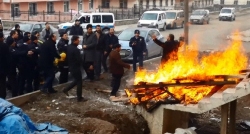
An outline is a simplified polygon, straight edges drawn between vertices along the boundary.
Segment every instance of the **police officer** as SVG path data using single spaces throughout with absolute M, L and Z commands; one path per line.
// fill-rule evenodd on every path
M 17 46 L 19 46 L 23 44 L 24 43 L 22 39 L 17 42 Z M 28 36 L 30 38 L 31 37 L 31 33 L 30 32 L 26 32 L 25 31 L 24 36 Z
M 15 30 L 16 30 L 18 34 L 18 38 L 17 41 L 21 40 L 22 38 L 23 40 L 23 33 L 20 29 L 20 25 L 18 24 L 16 24 L 15 27 L 14 31 Z
M 138 58 L 139 62 L 139 68 L 142 69 L 143 67 L 143 55 L 146 55 L 146 50 L 147 52 L 146 45 L 144 38 L 140 36 L 140 32 L 139 30 L 135 30 L 134 32 L 135 36 L 130 39 L 129 46 L 132 47 L 133 53 L 133 71 L 136 72 L 137 70 L 136 66 L 137 60 Z
M 30 51 L 28 45 L 32 44 L 31 43 L 31 39 L 27 36 L 25 36 L 24 35 L 23 40 L 24 43 L 18 47 L 18 51 L 25 53 L 23 55 L 19 56 L 18 67 L 18 77 L 19 89 L 19 93 L 21 96 L 24 92 L 25 88 L 25 83 L 27 79 L 27 87 L 26 91 L 29 93 L 30 92 L 32 92 L 32 77 L 30 80 L 29 76 L 33 76 L 29 73 L 33 73 L 32 72 L 31 66 L 29 62 L 29 58 L 33 55 L 34 52 Z
M 9 50 L 10 54 L 9 61 L 9 69 L 7 77 L 8 77 L 8 83 L 10 86 L 12 94 L 12 97 L 14 97 L 18 96 L 18 87 L 17 74 L 16 70 L 18 61 L 18 57 L 22 55 L 26 55 L 21 53 L 23 52 L 19 52 L 17 49 L 16 43 L 14 39 L 12 38 L 10 38 L 7 43 L 10 44 Z
M 9 53 L 8 49 L 8 45 L 5 43 L 4 42 L 4 35 L 1 31 L 0 33 L 0 98 L 1 98 L 5 99 L 6 95 L 6 80 L 8 68 Z
M 58 65 L 60 73 L 59 81 L 59 85 L 60 84 L 68 82 L 68 72 L 69 74 L 68 63 L 67 59 L 66 57 L 64 61 L 59 61 Z M 61 38 L 58 43 L 57 46 L 59 53 L 60 54 L 65 53 L 67 57 L 67 53 L 68 43 L 69 42 L 67 33 L 65 32 L 63 33 L 61 33 L 60 36 Z
M 29 56 L 29 60 L 30 72 L 33 72 L 28 74 L 30 74 L 30 75 L 28 79 L 28 81 L 34 82 L 33 83 L 33 89 L 34 91 L 39 90 L 39 83 L 40 79 L 39 75 L 40 73 L 39 69 L 40 71 L 38 64 L 39 53 L 38 38 L 36 36 L 32 35 L 31 37 L 31 41 L 32 41 L 30 45 L 28 45 L 29 50 L 33 52 L 34 54 L 31 56 Z
M 13 41 L 17 43 L 17 41 L 19 36 L 17 31 L 16 30 L 12 30 L 10 33 L 10 34 L 6 39 L 6 44 L 9 46 L 11 46 Z
M 38 40 L 38 44 L 37 42 L 38 46 L 39 46 L 44 43 L 42 42 L 44 41 L 40 40 L 40 33 L 38 31 L 34 31 L 32 35 L 36 36 Z
M 83 29 L 80 25 L 80 21 L 77 19 L 76 18 L 75 23 L 71 28 L 69 36 L 70 35 L 74 35 L 83 36 Z

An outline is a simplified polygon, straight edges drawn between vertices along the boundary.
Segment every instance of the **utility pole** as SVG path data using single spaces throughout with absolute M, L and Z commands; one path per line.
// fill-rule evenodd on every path
M 184 0 L 184 18 L 185 16 L 184 20 L 185 24 L 184 29 L 184 43 L 185 47 L 184 45 L 184 51 L 185 51 L 187 46 L 189 43 L 189 0 Z

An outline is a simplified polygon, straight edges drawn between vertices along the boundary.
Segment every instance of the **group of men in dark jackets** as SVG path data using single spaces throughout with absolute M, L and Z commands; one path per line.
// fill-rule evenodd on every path
M 24 94 L 24 92 L 31 92 L 39 89 L 40 72 L 43 72 L 45 83 L 40 89 L 43 93 L 56 93 L 57 91 L 53 89 L 53 81 L 55 77 L 55 68 L 54 64 L 55 58 L 62 59 L 60 54 L 65 53 L 67 57 L 65 60 L 58 62 L 58 65 L 60 73 L 59 84 L 64 83 L 68 81 L 68 73 L 70 72 L 74 80 L 72 82 L 69 86 L 63 89 L 63 93 L 69 96 L 68 91 L 77 85 L 77 101 L 86 101 L 86 99 L 82 97 L 82 76 L 81 69 L 83 68 L 88 76 L 84 80 L 92 81 L 101 79 L 101 71 L 103 66 L 105 72 L 108 72 L 108 68 L 106 63 L 108 56 L 110 65 L 109 70 L 113 78 L 111 84 L 112 88 L 111 95 L 111 99 L 115 97 L 120 85 L 122 76 L 124 72 L 123 68 L 127 68 L 130 69 L 130 65 L 123 62 L 119 53 L 121 49 L 121 45 L 119 44 L 117 36 L 114 35 L 114 29 L 111 28 L 109 34 L 106 35 L 102 33 L 101 26 L 97 24 L 95 33 L 92 30 L 92 24 L 87 24 L 87 33 L 83 35 L 82 47 L 84 52 L 82 57 L 80 51 L 77 47 L 80 42 L 79 37 L 84 33 L 79 23 L 76 19 L 76 24 L 71 28 L 75 29 L 69 33 L 73 34 L 70 45 L 69 42 L 67 33 L 61 33 L 61 38 L 57 44 L 58 52 L 55 47 L 57 38 L 53 31 L 46 29 L 43 33 L 45 41 L 39 45 L 39 33 L 36 32 L 32 35 L 28 33 L 23 34 L 18 23 L 15 27 L 16 29 L 10 32 L 10 36 L 8 36 L 5 44 L 4 40 L 4 36 L 1 31 L 0 33 L 0 98 L 6 98 L 6 79 L 7 77 L 12 93 L 13 97 Z M 139 36 L 140 32 L 139 30 L 135 30 L 135 36 L 130 39 L 130 47 L 132 47 L 134 56 L 133 69 L 135 72 L 137 59 L 139 59 L 139 67 L 143 68 L 143 56 L 147 51 L 145 41 L 143 37 Z M 162 62 L 166 62 L 169 58 L 170 53 L 178 50 L 178 46 L 174 41 L 174 37 L 171 33 L 167 42 L 163 43 L 157 40 L 155 36 L 152 37 L 155 43 L 163 47 L 163 53 Z

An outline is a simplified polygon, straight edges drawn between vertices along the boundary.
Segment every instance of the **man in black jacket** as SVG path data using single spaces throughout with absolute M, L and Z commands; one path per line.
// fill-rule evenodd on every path
M 101 27 L 102 26 L 98 25 L 96 27 L 96 32 L 95 32 L 97 40 L 97 42 L 95 54 L 96 58 L 95 56 L 95 66 L 94 64 L 96 79 L 94 80 L 99 80 L 102 78 L 100 77 L 101 75 L 102 59 L 105 47 L 105 36 L 102 32 Z
M 162 65 L 168 61 L 169 59 L 173 60 L 177 60 L 178 56 L 177 58 L 177 54 L 180 44 L 179 42 L 174 40 L 174 36 L 173 34 L 169 34 L 169 35 L 166 42 L 162 43 L 164 42 L 159 41 L 155 35 L 152 35 L 152 38 L 155 43 L 163 48 L 163 54 L 161 60 L 161 65 Z M 180 41 L 184 40 L 183 39 L 183 37 L 180 37 Z
M 18 47 L 18 51 L 20 51 L 28 54 L 20 55 L 18 58 L 18 77 L 19 89 L 19 93 L 21 96 L 24 92 L 25 88 L 25 84 L 27 84 L 27 86 L 26 91 L 29 92 L 27 93 L 32 92 L 32 77 L 30 82 L 29 74 L 32 73 L 32 69 L 30 68 L 30 64 L 29 59 L 33 54 L 33 52 L 29 50 L 28 44 L 29 45 L 31 44 L 31 40 L 28 36 L 24 36 L 23 39 L 23 41 L 24 43 Z M 27 82 L 27 83 L 24 82 L 28 81 Z
M 147 50 L 146 45 L 144 38 L 140 36 L 140 32 L 139 30 L 135 30 L 134 32 L 135 36 L 130 39 L 129 46 L 132 47 L 133 53 L 133 71 L 135 72 L 137 71 L 137 67 L 136 66 L 137 60 L 139 60 L 139 68 L 143 68 L 143 55 L 145 55 Z
M 82 60 L 81 58 L 80 51 L 77 47 L 80 41 L 79 40 L 79 36 L 76 36 L 74 35 L 71 40 L 72 43 L 68 46 L 67 53 L 68 62 L 69 68 L 71 74 L 74 79 L 71 84 L 64 89 L 63 90 L 64 93 L 68 96 L 69 96 L 68 91 L 72 89 L 73 87 L 77 85 L 77 101 L 85 101 L 87 100 L 82 97 L 82 74 L 81 70 L 82 64 L 81 65 Z
M 57 51 L 55 46 L 56 44 L 56 38 L 57 38 L 55 34 L 51 34 L 49 37 L 49 39 L 45 41 L 43 45 L 41 45 L 40 50 L 40 66 L 44 73 L 45 82 L 41 90 L 42 92 L 47 93 L 56 93 L 57 91 L 53 89 L 53 82 L 55 77 L 54 66 L 54 62 L 55 58 L 61 58 Z
M 18 32 L 16 30 L 12 30 L 10 33 L 10 34 L 6 39 L 6 43 L 9 47 L 10 45 L 11 47 L 12 43 L 10 43 L 14 41 L 16 44 L 18 40 L 19 35 L 18 37 Z
M 108 72 L 107 61 L 107 59 L 109 55 L 112 50 L 112 48 L 114 45 L 119 43 L 118 38 L 114 33 L 114 29 L 112 27 L 109 32 L 110 33 L 106 35 L 105 38 L 105 43 L 106 47 L 105 45 L 104 55 L 102 60 L 102 64 L 105 71 L 106 72 Z
M 18 91 L 19 91 L 18 87 L 17 74 L 16 70 L 18 62 L 18 57 L 20 56 L 27 55 L 27 52 L 23 51 L 18 51 L 15 40 L 13 38 L 9 38 L 8 43 L 10 44 L 9 47 L 10 56 L 9 59 L 9 69 L 7 77 L 8 77 L 8 83 L 11 89 L 12 93 L 12 97 L 14 97 L 18 96 Z
M 6 95 L 6 79 L 9 66 L 8 65 L 9 55 L 8 46 L 5 42 L 4 44 L 4 35 L 1 31 L 0 33 L 0 98 L 1 98 L 5 99 Z
M 28 46 L 29 50 L 33 52 L 34 53 L 33 55 L 29 57 L 30 73 L 28 73 L 29 75 L 28 80 L 29 78 L 29 81 L 33 82 L 33 89 L 34 91 L 39 90 L 40 72 L 40 70 L 38 64 L 39 52 L 40 54 L 38 43 L 37 45 L 38 41 L 38 38 L 36 36 L 32 35 L 31 38 L 32 43 L 29 45 Z
M 69 74 L 68 66 L 68 62 L 66 57 L 64 61 L 60 61 L 58 62 L 59 72 L 60 70 L 59 84 L 60 84 L 68 82 L 68 72 Z M 67 57 L 67 53 L 68 43 L 69 42 L 67 33 L 65 32 L 66 33 L 62 33 L 60 34 L 61 38 L 58 43 L 57 46 L 59 53 L 62 54 L 60 53 L 65 53 Z
M 83 37 L 83 47 L 84 53 L 83 57 L 84 65 L 84 69 L 87 75 L 87 78 L 91 81 L 95 80 L 94 79 L 94 70 L 95 54 L 95 50 L 97 42 L 97 40 L 96 36 L 92 31 L 92 26 L 93 25 L 89 24 L 87 26 L 87 32 Z
M 69 36 L 70 35 L 74 35 L 83 36 L 83 28 L 81 27 L 80 22 L 77 18 L 75 21 L 75 25 L 72 26 L 70 32 Z
M 18 34 L 18 38 L 17 41 L 21 40 L 22 38 L 23 40 L 23 33 L 20 29 L 20 25 L 18 24 L 16 24 L 15 27 L 14 31 L 15 30 L 16 30 Z

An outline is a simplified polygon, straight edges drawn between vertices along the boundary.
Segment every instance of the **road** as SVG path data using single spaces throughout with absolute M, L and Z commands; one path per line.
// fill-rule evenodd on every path
M 244 30 L 250 29 L 250 26 L 248 21 L 246 21 L 250 19 L 250 10 L 246 10 L 246 11 L 240 13 L 239 12 L 237 18 L 236 16 L 236 21 L 231 22 L 229 21 L 220 21 L 217 19 L 218 15 L 217 14 L 213 15 L 209 15 L 212 17 L 211 18 L 210 24 L 202 25 L 190 25 L 189 30 L 189 38 L 190 44 L 193 40 L 194 41 L 198 42 L 199 49 L 200 51 L 211 50 L 220 50 L 226 47 L 230 41 L 226 39 L 228 34 L 229 35 L 237 30 L 242 31 L 246 31 Z M 175 35 L 176 39 L 182 34 L 184 33 L 184 29 L 183 28 L 180 28 L 176 29 L 168 29 L 165 31 L 161 31 L 162 35 L 167 38 L 167 35 L 171 33 Z M 246 49 L 246 50 L 250 50 L 250 45 L 246 45 L 250 43 L 243 43 L 243 44 Z M 128 27 L 136 27 L 136 23 L 132 25 L 124 26 L 123 29 L 125 29 Z M 123 27 L 119 27 L 119 31 L 121 28 Z M 249 13 L 248 14 L 248 15 L 245 14 Z
M 190 25 L 189 32 L 189 43 L 193 42 L 191 41 L 196 41 L 198 44 L 200 52 L 201 51 L 208 50 L 208 49 L 215 50 L 220 50 L 225 48 L 230 42 L 231 41 L 227 40 L 227 35 L 229 35 L 237 30 L 242 31 L 249 29 L 250 29 L 249 21 L 245 21 L 250 19 L 250 15 L 243 15 L 245 16 L 240 16 L 235 19 L 237 20 L 232 22 L 228 21 L 220 21 L 216 19 L 210 21 L 210 24 L 206 25 Z M 161 33 L 165 36 L 166 36 L 170 33 L 174 34 L 177 38 L 178 37 L 185 31 L 182 29 L 177 29 L 173 30 L 170 30 L 162 32 Z M 243 43 L 245 49 L 249 51 L 250 49 L 249 43 Z

